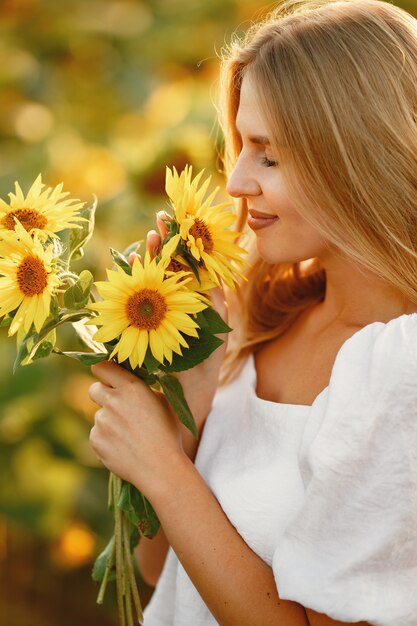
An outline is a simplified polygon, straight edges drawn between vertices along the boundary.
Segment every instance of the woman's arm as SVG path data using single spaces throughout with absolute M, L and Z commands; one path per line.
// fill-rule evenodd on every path
M 281 624 L 287 626 L 309 626 L 303 607 L 294 602 L 280 600 L 271 568 L 251 550 L 232 525 L 202 478 L 188 458 L 178 457 L 175 470 L 154 493 L 153 504 L 162 523 L 168 540 L 203 599 L 221 626 L 264 626 L 268 624 Z
M 111 362 L 103 362 L 91 368 L 102 382 L 91 385 L 90 396 L 102 407 L 96 414 L 96 422 L 91 432 L 91 442 L 97 454 L 111 471 L 136 486 L 152 503 L 160 519 L 168 541 L 210 610 L 221 626 L 262 626 L 266 624 L 288 626 L 309 626 L 305 609 L 297 603 L 280 599 L 271 568 L 250 549 L 231 523 L 191 460 L 183 451 L 178 420 L 174 419 L 163 396 L 156 394 L 131 374 Z
M 141 576 L 148 586 L 155 587 L 161 574 L 165 561 L 169 547 L 169 543 L 161 526 L 154 538 L 150 539 L 142 537 L 136 550 L 136 556 Z M 194 436 L 190 432 L 187 428 L 181 425 L 182 433 L 182 442 L 183 448 L 189 458 L 194 461 L 198 443 Z
M 218 350 L 209 359 L 196 368 L 177 374 L 179 378 L 192 413 L 195 419 L 199 436 L 201 436 L 205 421 L 210 409 L 215 390 L 217 386 L 218 372 L 224 348 Z M 159 579 L 169 548 L 169 544 L 162 527 L 153 539 L 142 538 L 136 550 L 136 555 L 140 572 L 143 579 L 149 586 L 155 587 Z M 179 424 L 183 450 L 190 460 L 194 461 L 197 451 L 199 442 L 183 424 Z M 178 419 L 175 415 L 174 419 Z
M 139 571 L 142 578 L 147 585 L 151 587 L 155 587 L 161 574 L 166 558 L 169 547 L 169 545 L 162 527 L 152 539 L 142 537 L 136 550 L 136 555 Z
M 167 537 L 183 566 L 214 616 L 221 626 L 264 626 L 268 624 L 287 626 L 342 626 L 343 622 L 334 620 L 327 616 L 302 607 L 297 603 L 280 598 L 271 568 L 251 550 L 232 525 L 202 478 L 191 464 L 181 459 L 179 464 L 176 488 L 167 482 L 156 497 L 155 506 L 164 526 Z M 366 622 L 359 622 L 356 626 L 371 626 Z M 191 518 L 192 528 L 188 525 Z
M 98 455 L 111 471 L 135 485 L 152 503 L 160 519 L 167 538 L 202 596 L 219 623 L 225 626 L 253 626 L 280 623 L 289 626 L 307 626 L 304 608 L 293 602 L 281 601 L 277 593 L 272 571 L 246 544 L 232 525 L 190 459 L 182 449 L 180 428 L 167 407 L 166 401 L 129 373 L 113 363 L 105 362 L 93 367 L 93 371 L 103 382 L 92 385 L 90 395 L 102 408 L 96 413 L 96 423 L 91 432 L 91 442 Z

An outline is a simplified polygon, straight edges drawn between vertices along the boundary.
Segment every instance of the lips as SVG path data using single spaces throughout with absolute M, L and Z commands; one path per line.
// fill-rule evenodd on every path
M 277 215 L 275 215 L 264 213 L 251 209 L 250 209 L 247 221 L 250 228 L 255 231 L 265 228 L 272 225 L 280 219 Z
M 278 217 L 277 215 L 273 215 L 268 213 L 264 213 L 251 209 L 248 211 L 251 216 L 251 217 L 255 218 L 268 219 L 273 219 Z

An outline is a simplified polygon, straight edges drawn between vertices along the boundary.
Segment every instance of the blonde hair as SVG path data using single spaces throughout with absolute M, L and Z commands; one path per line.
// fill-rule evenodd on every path
M 264 21 L 251 27 L 242 43 L 236 38 L 224 55 L 220 86 L 220 122 L 224 132 L 226 172 L 230 172 L 242 147 L 235 127 L 242 77 L 248 73 L 257 92 L 260 109 L 269 132 L 274 153 L 280 161 L 280 143 L 286 149 L 281 168 L 293 205 L 335 249 L 395 287 L 410 301 L 417 301 L 417 20 L 400 8 L 381 0 L 287 0 L 279 5 Z M 232 302 L 232 325 L 237 318 L 240 329 L 226 360 L 226 371 L 229 375 L 240 358 L 257 349 L 266 341 L 281 335 L 307 306 L 324 299 L 327 277 L 317 261 L 268 265 L 253 252 L 253 264 L 248 273 L 248 282 L 241 287 L 238 299 Z M 247 209 L 243 198 L 239 203 L 239 231 L 244 227 Z

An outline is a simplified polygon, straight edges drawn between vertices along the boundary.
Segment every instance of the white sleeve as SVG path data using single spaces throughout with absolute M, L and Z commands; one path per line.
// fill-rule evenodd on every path
M 306 490 L 304 503 L 279 540 L 273 558 L 273 571 L 281 599 L 289 599 L 343 622 L 366 621 L 377 626 L 417 626 L 417 314 L 400 316 L 387 324 L 377 323 L 363 330 L 338 354 L 332 373 L 327 404 L 319 429 L 300 460 Z

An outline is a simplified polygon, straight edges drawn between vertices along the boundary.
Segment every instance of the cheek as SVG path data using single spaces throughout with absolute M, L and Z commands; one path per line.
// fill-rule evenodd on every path
M 283 213 L 278 224 L 270 229 L 261 230 L 256 233 L 256 246 L 259 254 L 266 262 L 271 264 L 280 263 L 291 263 L 303 261 L 315 257 L 321 256 L 326 250 L 326 243 L 319 233 L 308 224 L 297 214 L 293 212 Z

